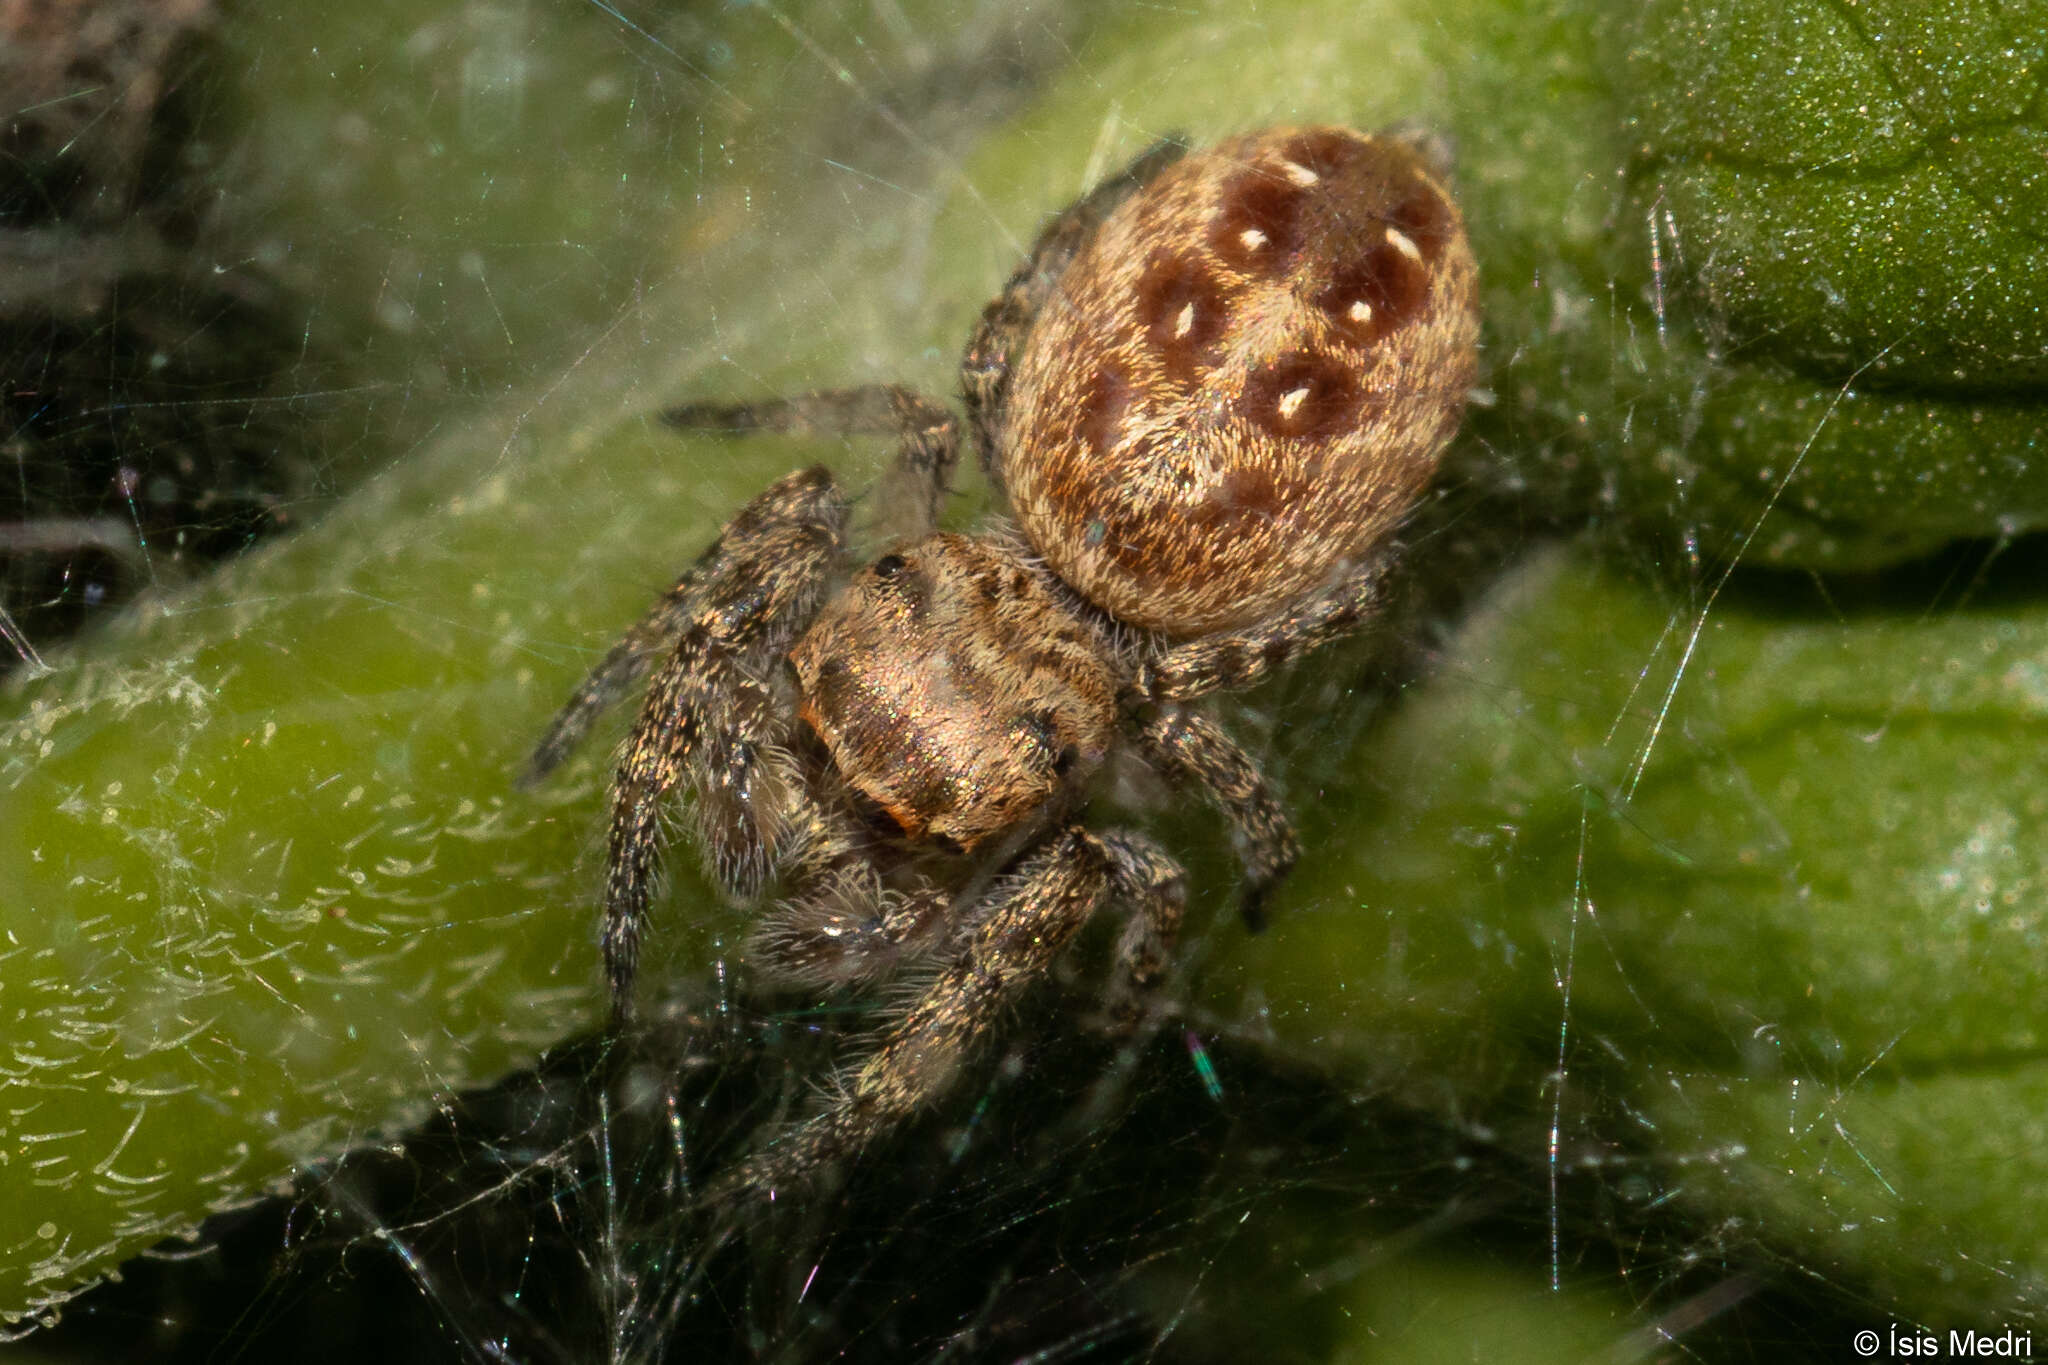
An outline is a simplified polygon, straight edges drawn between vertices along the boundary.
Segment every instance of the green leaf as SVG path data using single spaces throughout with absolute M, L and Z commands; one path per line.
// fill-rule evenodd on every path
M 1567 1166 L 1626 1143 L 1644 1205 L 1671 1200 L 1746 1231 L 1730 1245 L 1873 1287 L 1882 1300 L 1991 1329 L 1990 1311 L 2043 1312 L 2048 1158 L 2036 1117 L 2048 1075 L 2048 801 L 2038 778 L 2048 734 L 2048 604 L 2021 598 L 1914 619 L 1877 608 L 1817 621 L 1740 592 L 1687 608 L 1572 555 L 1530 563 L 1472 618 L 1430 688 L 1396 713 L 1379 743 L 1349 760 L 1370 768 L 1368 793 L 1322 821 L 1308 843 L 1320 853 L 1273 932 L 1246 944 L 1206 978 L 1221 1017 L 1257 1014 L 1284 1053 L 1317 1051 L 1424 1108 L 1483 1113 L 1510 1150 L 1542 1151 L 1561 1121 Z
M 1592 418 L 1582 434 L 1528 432 L 1559 485 L 1612 495 L 1617 518 L 1664 539 L 1688 533 L 1713 553 L 1794 566 L 1860 568 L 1925 554 L 1960 536 L 2006 536 L 2041 525 L 2048 507 L 2048 463 L 2039 458 L 2048 375 L 2048 266 L 2039 211 L 2048 182 L 2041 98 L 2048 13 L 2039 3 L 1851 3 L 1658 0 L 1611 30 L 1622 111 L 1635 134 L 1607 301 L 1584 339 L 1631 362 L 1618 372 L 1587 354 L 1566 411 Z

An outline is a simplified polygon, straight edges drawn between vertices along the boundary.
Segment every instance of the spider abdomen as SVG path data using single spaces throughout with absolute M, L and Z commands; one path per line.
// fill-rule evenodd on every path
M 1476 266 L 1457 210 L 1424 156 L 1406 140 L 1311 127 L 1251 133 L 1175 163 L 1117 209 L 1066 272 L 1023 347 L 1002 428 L 999 456 L 1018 522 L 1058 575 L 1117 618 L 1182 638 L 1245 626 L 1316 589 L 1389 537 L 1455 431 L 1477 366 Z

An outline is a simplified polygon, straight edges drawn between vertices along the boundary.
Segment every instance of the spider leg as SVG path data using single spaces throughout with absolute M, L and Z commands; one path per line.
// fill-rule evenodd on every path
M 1115 1024 L 1129 1029 L 1143 1014 L 1145 999 L 1154 991 L 1169 965 L 1185 906 L 1185 874 L 1179 863 L 1150 838 L 1128 831 L 1109 831 L 1093 837 L 1108 860 L 1113 895 L 1132 910 L 1116 951 L 1117 974 L 1109 994 L 1109 1017 Z
M 846 507 L 828 471 L 817 467 L 785 477 L 742 510 L 679 588 L 666 597 L 649 619 L 681 623 L 673 648 L 654 676 L 613 780 L 602 942 L 615 1015 L 628 1011 L 641 931 L 662 843 L 663 800 L 678 781 L 687 780 L 697 796 L 693 811 L 712 873 L 735 894 L 751 894 L 766 874 L 780 835 L 779 798 L 797 784 L 780 742 L 788 722 L 773 685 L 783 656 L 814 615 L 841 552 Z M 611 686 L 607 681 L 580 689 L 563 714 L 587 712 L 586 698 Z
M 1242 631 L 1201 637 L 1168 648 L 1140 665 L 1124 700 L 1132 707 L 1193 699 L 1220 690 L 1239 690 L 1262 682 L 1281 666 L 1361 627 L 1385 610 L 1388 602 L 1387 579 L 1399 552 L 1391 547 L 1358 565 L 1314 596 Z
M 1127 901 L 1137 911 L 1122 944 L 1124 988 L 1134 992 L 1156 982 L 1179 922 L 1183 897 L 1180 870 L 1155 844 L 1134 834 L 1099 836 L 1072 825 L 1051 835 L 994 887 L 963 950 L 887 1029 L 878 1049 L 846 1079 L 836 1104 L 722 1177 L 708 1194 L 714 1201 L 752 1194 L 772 1196 L 778 1187 L 811 1182 L 829 1166 L 858 1152 L 943 1093 L 976 1045 L 987 1036 L 1024 989 L 1043 976 L 1093 913 L 1111 897 Z
M 1140 721 L 1135 727 L 1139 752 L 1171 779 L 1194 786 L 1230 821 L 1246 880 L 1240 911 L 1248 928 L 1255 932 L 1265 927 L 1264 900 L 1300 857 L 1300 842 L 1286 814 L 1254 760 L 1215 722 L 1175 705 Z
M 675 646 L 706 598 L 732 597 L 741 614 L 774 607 L 767 598 L 749 606 L 748 573 L 759 575 L 764 545 L 771 553 L 787 538 L 790 525 L 829 529 L 836 541 L 843 531 L 845 511 L 828 471 L 820 466 L 783 478 L 744 507 L 713 542 L 592 669 L 555 716 L 517 781 L 530 787 L 546 777 L 580 745 L 598 716 L 625 696 L 655 656 Z M 798 530 L 798 539 L 816 533 Z
M 920 500 L 921 523 L 908 529 L 907 534 L 918 537 L 935 528 L 958 455 L 959 429 L 956 417 L 944 404 L 910 389 L 894 385 L 873 385 L 737 404 L 689 403 L 664 410 L 662 420 L 679 429 L 733 432 L 764 431 L 792 435 L 884 435 L 898 438 L 897 471 L 914 486 L 907 496 Z
M 1000 487 L 1001 471 L 995 467 L 996 441 L 1009 385 L 1011 363 L 1031 325 L 1059 279 L 1110 213 L 1136 190 L 1187 153 L 1185 142 L 1170 136 L 1151 145 L 1121 171 L 1105 179 L 1044 225 L 1026 260 L 984 308 L 964 352 L 961 364 L 961 384 L 971 433 L 985 474 Z
M 704 560 L 700 559 L 641 617 L 590 672 L 553 719 L 545 736 L 530 756 L 516 782 L 522 787 L 533 787 L 555 770 L 583 741 L 597 717 L 625 696 L 656 654 L 672 646 L 689 622 L 691 593 Z

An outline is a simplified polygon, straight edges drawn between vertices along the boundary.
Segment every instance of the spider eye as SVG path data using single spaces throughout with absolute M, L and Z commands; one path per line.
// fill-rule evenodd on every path
M 883 556 L 874 563 L 872 570 L 876 577 L 886 580 L 894 577 L 906 567 L 907 562 L 903 555 L 892 553 Z
M 1009 732 L 1019 747 L 1019 756 L 1029 769 L 1063 779 L 1076 768 L 1082 756 L 1080 745 L 1062 742 L 1058 715 L 1049 709 L 1018 715 Z

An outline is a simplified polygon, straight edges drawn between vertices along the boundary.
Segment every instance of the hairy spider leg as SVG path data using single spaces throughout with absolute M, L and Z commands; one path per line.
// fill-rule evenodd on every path
M 959 427 L 957 418 L 943 403 L 900 385 L 872 385 L 821 391 L 794 397 L 734 403 L 687 403 L 663 410 L 662 421 L 679 429 L 730 432 L 764 431 L 788 435 L 886 435 L 898 439 L 895 472 L 912 486 L 908 495 L 919 500 L 919 522 L 904 529 L 913 539 L 936 528 L 958 455 Z
M 546 777 L 583 742 L 596 718 L 623 698 L 657 655 L 673 649 L 701 612 L 704 600 L 732 582 L 734 557 L 746 554 L 741 571 L 757 560 L 761 541 L 777 523 L 813 521 L 831 525 L 835 535 L 842 535 L 845 511 L 828 470 L 818 467 L 785 477 L 743 508 L 704 552 L 643 615 L 588 674 L 557 713 L 517 779 L 528 788 Z M 755 554 L 739 548 L 753 544 Z
M 1393 544 L 1347 572 L 1319 594 L 1243 630 L 1165 646 L 1140 664 L 1122 699 L 1130 730 L 1147 762 L 1203 792 L 1230 823 L 1246 879 L 1239 913 L 1254 933 L 1266 925 L 1264 903 L 1301 855 L 1298 835 L 1256 763 L 1217 724 L 1189 710 L 1183 703 L 1217 691 L 1236 691 L 1256 685 L 1293 660 L 1368 625 L 1387 608 L 1387 578 L 1400 552 Z
M 783 746 L 790 723 L 774 684 L 789 648 L 808 626 L 844 557 L 846 503 L 828 470 L 818 467 L 782 479 L 742 509 L 717 540 L 606 656 L 569 698 L 530 760 L 522 780 L 531 783 L 556 767 L 586 735 L 597 715 L 621 698 L 664 647 L 670 654 L 652 681 L 613 786 L 602 943 L 616 1017 L 628 1014 L 641 933 L 663 842 L 660 821 L 665 797 L 679 781 L 688 782 L 708 872 L 735 897 L 752 897 L 774 863 L 782 824 L 807 818 L 790 808 L 801 784 L 789 770 Z M 958 420 L 940 404 L 899 386 L 873 386 L 755 404 L 685 405 L 664 415 L 673 425 L 702 428 L 893 435 L 898 439 L 897 467 L 919 486 L 919 511 L 934 523 L 958 452 Z
M 1133 724 L 1138 751 L 1167 777 L 1203 794 L 1228 820 L 1246 877 L 1239 910 L 1248 928 L 1255 932 L 1265 927 L 1264 901 L 1302 855 L 1298 836 L 1256 762 L 1215 722 L 1175 704 Z
M 1125 697 L 1125 705 L 1137 707 L 1194 699 L 1213 692 L 1242 690 L 1261 683 L 1291 661 L 1374 622 L 1388 607 L 1387 577 L 1399 558 L 1399 545 L 1389 544 L 1361 563 L 1356 564 L 1316 594 L 1239 631 L 1200 637 L 1167 647 L 1141 665 Z
M 640 938 L 663 842 L 663 802 L 678 781 L 688 782 L 708 870 L 733 895 L 755 894 L 774 859 L 776 804 L 764 788 L 787 780 L 780 759 L 790 720 L 773 682 L 792 643 L 813 617 L 841 561 L 846 505 L 828 471 L 817 467 L 787 476 L 751 502 L 731 523 L 691 576 L 680 636 L 649 684 L 645 702 L 616 769 L 612 792 L 602 943 L 615 1018 L 628 1015 Z
M 520 787 L 532 787 L 548 776 L 583 742 L 597 717 L 625 697 L 655 656 L 671 648 L 690 623 L 695 586 L 705 563 L 720 549 L 715 543 L 627 632 L 581 682 L 569 700 L 558 710 L 546 733 L 528 759 L 517 780 Z

